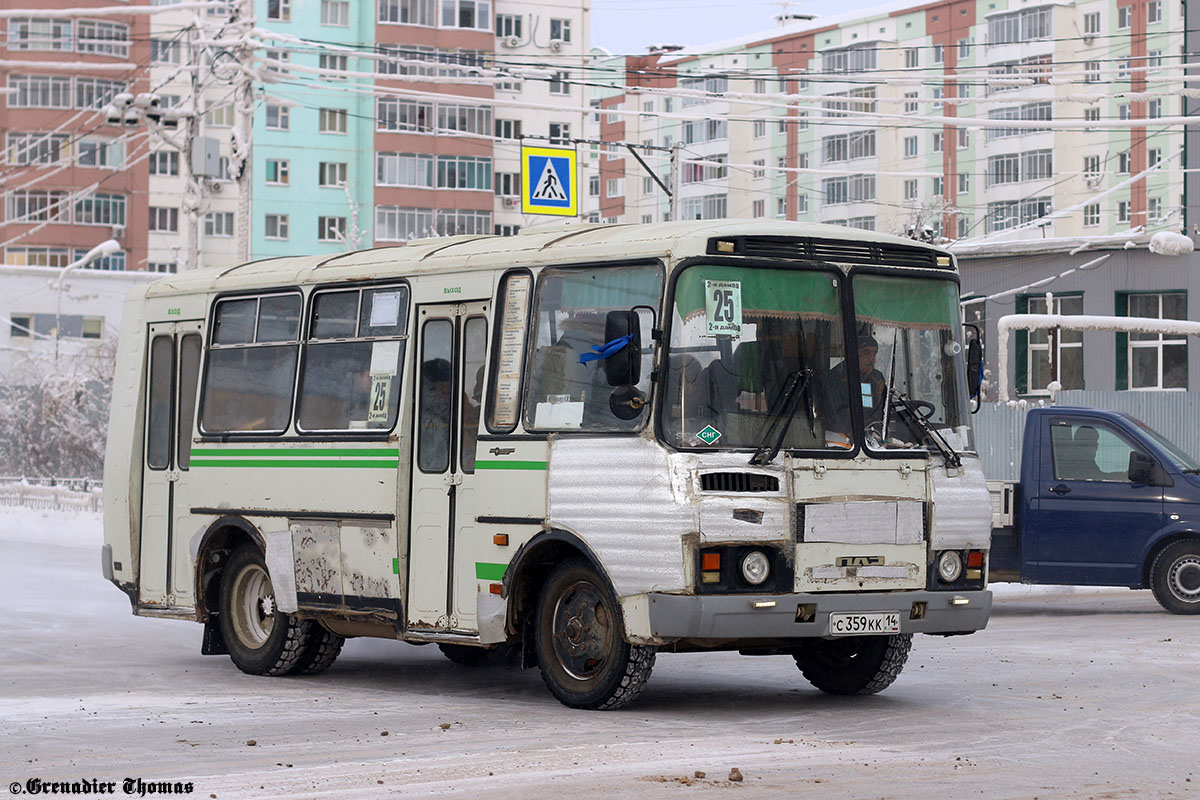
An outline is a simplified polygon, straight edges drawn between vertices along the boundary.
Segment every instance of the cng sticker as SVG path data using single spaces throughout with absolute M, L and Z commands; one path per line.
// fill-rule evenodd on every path
M 576 216 L 578 212 L 577 156 L 574 148 L 522 147 L 521 153 L 522 175 L 522 212 L 528 214 Z
M 706 336 L 727 335 L 740 337 L 742 324 L 742 297 L 740 281 L 705 280 L 705 304 Z
M 713 445 L 723 434 L 709 424 L 703 429 L 695 434 L 695 436 L 707 445 Z

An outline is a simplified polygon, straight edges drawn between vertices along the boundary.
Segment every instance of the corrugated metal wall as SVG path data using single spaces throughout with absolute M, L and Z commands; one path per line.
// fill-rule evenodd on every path
M 1085 406 L 1129 413 L 1146 423 L 1193 456 L 1200 455 L 1200 395 L 1189 392 L 1079 391 L 1065 391 L 1058 394 L 1056 406 Z M 991 480 L 1015 480 L 1019 478 L 1021 447 L 1027 409 L 1039 405 L 1035 400 L 1032 404 L 1020 403 L 1014 406 L 995 403 L 984 403 L 979 412 L 972 418 L 976 441 L 987 478 Z

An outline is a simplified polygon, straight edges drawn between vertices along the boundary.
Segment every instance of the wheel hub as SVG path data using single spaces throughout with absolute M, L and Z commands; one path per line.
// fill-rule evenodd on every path
M 1188 555 L 1178 560 L 1172 565 L 1168 577 L 1168 583 L 1173 594 L 1182 601 L 1192 603 L 1200 602 L 1200 557 Z
M 556 604 L 553 617 L 552 638 L 555 654 L 564 671 L 577 680 L 589 680 L 604 669 L 611 647 L 613 634 L 610 616 L 602 594 L 596 586 L 587 582 L 576 582 L 564 591 Z
M 276 608 L 270 578 L 263 568 L 252 563 L 241 571 L 235 580 L 232 605 L 234 630 L 243 644 L 253 649 L 263 646 L 270 636 L 274 626 Z

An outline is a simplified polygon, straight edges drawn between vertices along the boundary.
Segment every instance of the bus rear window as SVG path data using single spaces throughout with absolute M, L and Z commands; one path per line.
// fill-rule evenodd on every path
M 409 290 L 404 285 L 360 289 L 324 291 L 313 295 L 313 314 L 306 343 L 305 362 L 301 371 L 298 428 L 305 431 L 389 431 L 395 426 L 398 410 Z
M 257 433 L 281 433 L 288 427 L 299 347 L 298 336 L 302 300 L 298 292 L 229 300 L 218 301 L 213 314 L 212 340 L 206 365 L 201 408 L 201 430 L 206 433 L 252 432 Z

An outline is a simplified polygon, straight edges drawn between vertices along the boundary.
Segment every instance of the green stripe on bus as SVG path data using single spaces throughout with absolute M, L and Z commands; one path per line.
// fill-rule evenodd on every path
M 314 468 L 337 469 L 345 468 L 396 469 L 398 465 L 398 460 L 352 460 L 306 459 L 281 460 L 273 459 L 204 459 L 192 458 L 190 465 L 194 467 L 274 468 Z
M 477 469 L 508 470 L 547 470 L 547 462 L 543 461 L 501 461 L 477 460 L 475 465 Z
M 291 457 L 302 458 L 345 456 L 378 457 L 399 457 L 399 448 L 281 448 L 275 447 L 253 448 L 231 448 L 195 447 L 190 451 L 194 455 L 210 457 L 253 456 Z
M 500 564 L 481 562 L 476 562 L 476 574 L 478 580 L 493 581 L 500 582 L 503 578 L 508 565 Z

